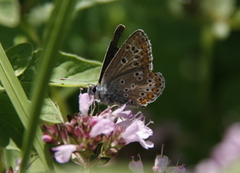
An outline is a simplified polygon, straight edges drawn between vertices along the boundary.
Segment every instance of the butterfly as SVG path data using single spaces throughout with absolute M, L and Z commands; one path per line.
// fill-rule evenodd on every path
M 115 31 L 113 39 L 111 41 L 106 53 L 100 75 L 99 80 L 97 85 L 89 88 L 89 93 L 93 95 L 98 100 L 102 103 L 109 105 L 121 105 L 126 104 L 130 106 L 137 107 L 145 107 L 150 103 L 156 100 L 162 92 L 165 86 L 165 81 L 163 76 L 160 72 L 156 73 L 152 72 L 153 67 L 152 63 L 153 59 L 150 41 L 144 31 L 139 29 L 132 33 L 129 37 L 119 49 L 117 46 L 118 42 L 125 28 L 125 25 L 118 25 Z

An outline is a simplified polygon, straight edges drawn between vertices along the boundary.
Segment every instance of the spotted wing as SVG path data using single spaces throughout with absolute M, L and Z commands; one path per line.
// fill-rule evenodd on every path
M 116 105 L 118 101 L 127 100 L 128 103 L 133 106 L 145 106 L 149 103 L 155 100 L 161 93 L 163 89 L 165 84 L 163 76 L 159 73 L 152 73 L 152 60 L 153 60 L 150 41 L 148 39 L 147 35 L 141 30 L 137 30 L 127 39 L 123 45 L 118 51 L 106 69 L 102 79 L 101 86 L 105 85 L 108 91 L 112 91 L 118 93 L 122 93 L 122 95 L 115 101 Z
M 99 83 L 101 83 L 101 82 L 103 75 L 104 74 L 106 69 L 114 57 L 116 53 L 119 49 L 117 46 L 117 45 L 122 34 L 125 28 L 125 26 L 120 24 L 121 25 L 118 25 L 114 33 L 114 36 L 109 45 L 108 49 L 107 49 L 103 64 L 99 79 Z

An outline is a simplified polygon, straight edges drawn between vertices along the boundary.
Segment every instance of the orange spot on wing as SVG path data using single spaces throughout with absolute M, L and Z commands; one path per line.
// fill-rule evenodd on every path
M 150 99 L 153 99 L 154 98 L 154 94 L 151 93 L 146 96 Z

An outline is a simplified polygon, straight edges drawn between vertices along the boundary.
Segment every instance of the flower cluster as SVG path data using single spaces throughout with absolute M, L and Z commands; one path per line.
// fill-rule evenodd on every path
M 42 138 L 46 143 L 58 145 L 50 149 L 54 152 L 54 157 L 59 163 L 63 163 L 67 162 L 71 159 L 81 165 L 89 165 L 89 158 L 94 158 L 94 163 L 97 164 L 97 161 L 101 160 L 101 165 L 103 159 L 108 160 L 113 156 L 124 146 L 132 142 L 138 142 L 146 149 L 153 147 L 153 143 L 145 140 L 154 133 L 152 131 L 145 123 L 145 118 L 140 112 L 135 115 L 129 110 L 125 110 L 126 104 L 114 110 L 109 107 L 102 112 L 94 116 L 90 113 L 94 111 L 90 109 L 94 102 L 94 97 L 86 93 L 79 95 L 79 106 L 80 112 L 75 114 L 73 117 L 69 116 L 68 117 L 69 122 L 58 124 L 51 126 L 43 126 L 44 130 L 44 134 Z
M 239 164 L 240 160 L 240 136 L 239 138 L 240 132 L 240 124 L 239 122 L 234 124 L 226 131 L 225 136 L 222 142 L 215 147 L 210 158 L 204 160 L 199 164 L 196 166 L 195 173 L 203 173 L 201 172 L 208 173 L 216 173 L 223 172 L 221 173 L 230 172 L 239 172 L 240 168 Z
M 157 157 L 156 155 L 154 166 L 152 168 L 152 172 L 155 173 L 186 173 L 186 169 L 185 169 L 184 165 L 176 166 L 168 166 L 170 162 L 168 157 L 163 155 L 158 155 Z M 141 159 L 137 161 L 133 161 L 134 157 L 131 162 L 129 164 L 129 169 L 134 173 L 144 173 L 143 165 Z

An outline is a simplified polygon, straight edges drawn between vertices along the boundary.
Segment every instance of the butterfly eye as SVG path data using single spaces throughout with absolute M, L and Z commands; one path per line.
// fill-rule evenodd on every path
M 90 87 L 88 91 L 88 92 L 90 95 L 94 95 L 96 92 L 96 86 L 92 86 L 94 87 Z
M 92 89 L 92 92 L 95 93 L 96 91 L 96 87 L 95 85 Z

